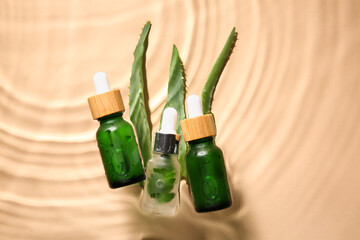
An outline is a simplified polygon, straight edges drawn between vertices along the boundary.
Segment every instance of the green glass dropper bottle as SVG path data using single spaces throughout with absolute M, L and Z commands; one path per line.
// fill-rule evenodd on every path
M 139 182 L 145 179 L 144 171 L 138 147 L 133 129 L 130 123 L 121 118 L 125 109 L 123 103 L 119 89 L 110 90 L 106 74 L 102 72 L 97 72 L 93 78 L 97 94 L 87 99 L 92 113 L 93 119 L 97 119 L 100 123 L 100 127 L 97 131 L 96 136 L 104 167 L 109 186 L 111 188 L 117 188 Z
M 181 121 L 181 126 L 183 134 L 184 140 L 189 143 L 189 149 L 186 155 L 186 161 L 188 174 L 188 178 L 195 208 L 197 212 L 205 212 L 214 211 L 230 207 L 232 203 L 230 190 L 227 177 L 222 150 L 215 145 L 213 137 L 216 135 L 216 131 L 213 116 L 212 114 L 203 115 L 200 98 L 196 95 L 191 95 L 186 100 L 188 112 L 188 119 Z

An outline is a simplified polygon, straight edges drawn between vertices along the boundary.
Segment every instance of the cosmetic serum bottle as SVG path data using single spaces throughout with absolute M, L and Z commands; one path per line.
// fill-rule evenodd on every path
M 96 134 L 96 138 L 102 159 L 108 183 L 110 188 L 117 188 L 136 183 L 145 179 L 144 171 L 136 139 L 132 125 L 128 122 L 124 120 L 122 116 L 125 109 L 119 89 L 110 90 L 106 74 L 102 72 L 97 72 L 93 78 L 97 94 L 87 99 L 92 113 L 93 119 L 98 120 L 100 124 Z
M 213 115 L 209 114 L 203 115 L 200 98 L 196 95 L 192 95 L 188 97 L 186 101 L 188 113 L 188 118 L 181 121 L 181 126 L 184 139 L 189 145 L 189 149 L 186 155 L 186 160 L 188 175 L 188 179 L 196 212 L 206 212 L 220 210 L 231 206 L 232 202 L 223 155 L 221 149 L 215 145 L 214 138 L 216 131 Z
M 154 147 L 153 152 L 153 157 L 147 164 L 145 185 L 141 204 L 143 211 L 148 213 L 172 216 L 176 214 L 179 207 L 179 194 L 180 172 L 180 165 L 178 161 L 179 137 L 176 132 L 176 127 L 177 111 L 173 108 L 169 107 L 164 110 L 161 125 L 161 129 L 155 135 Z

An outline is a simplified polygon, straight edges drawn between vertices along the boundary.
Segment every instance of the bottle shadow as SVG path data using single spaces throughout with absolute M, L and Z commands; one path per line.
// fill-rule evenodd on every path
M 250 218 L 246 210 L 241 191 L 231 180 L 231 176 L 229 176 L 229 183 L 232 195 L 232 205 L 228 208 L 212 212 L 202 213 L 196 213 L 189 191 L 188 186 L 183 180 L 180 189 L 181 198 L 180 199 L 180 207 L 178 213 L 174 216 L 164 216 L 148 214 L 142 212 L 139 205 L 139 213 L 132 212 L 137 216 L 133 216 L 139 221 L 137 226 L 141 226 L 140 233 L 140 239 L 144 239 L 148 240 L 153 239 L 175 239 L 173 240 L 182 239 L 225 239 L 249 239 L 251 234 L 251 230 L 248 226 L 250 225 Z M 135 190 L 137 194 L 140 194 L 140 200 L 141 198 L 140 187 Z

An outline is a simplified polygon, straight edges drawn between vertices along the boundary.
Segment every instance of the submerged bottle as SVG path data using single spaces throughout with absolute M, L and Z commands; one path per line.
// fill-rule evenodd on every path
M 97 141 L 109 186 L 111 188 L 117 188 L 139 182 L 145 179 L 144 171 L 138 147 L 133 129 L 130 123 L 129 123 L 122 118 L 122 115 L 125 109 L 123 103 L 119 89 L 110 90 L 106 74 L 102 72 L 98 72 L 93 77 L 97 95 L 88 98 L 88 102 L 94 119 L 96 119 L 100 122 L 100 126 L 96 134 Z
M 197 95 L 192 95 L 187 98 L 188 119 L 181 121 L 181 126 L 184 139 L 189 145 L 189 149 L 186 155 L 186 160 L 189 183 L 195 208 L 197 212 L 205 212 L 214 211 L 230 207 L 232 202 L 222 150 L 215 145 L 213 137 L 216 135 L 216 131 L 213 116 L 212 114 L 203 115 L 200 99 Z
M 180 165 L 177 158 L 179 144 L 179 140 L 175 130 L 177 115 L 175 108 L 166 108 L 163 113 L 161 127 L 160 131 L 155 134 L 155 139 L 153 153 L 153 157 L 147 164 L 145 184 L 141 206 L 144 211 L 149 213 L 172 216 L 176 214 L 179 206 L 179 194 L 180 172 Z

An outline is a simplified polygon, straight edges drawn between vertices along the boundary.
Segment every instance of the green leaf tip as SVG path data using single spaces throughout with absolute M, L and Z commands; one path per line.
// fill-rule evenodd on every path
M 231 55 L 236 43 L 238 34 L 236 31 L 235 27 L 234 27 L 231 32 L 224 46 L 213 67 L 210 72 L 205 85 L 202 91 L 201 97 L 202 103 L 203 113 L 206 114 L 211 113 L 211 107 L 215 90 L 221 75 Z
M 175 108 L 178 114 L 177 121 L 176 129 L 177 133 L 182 135 L 182 129 L 181 131 L 180 121 L 185 119 L 186 115 L 185 114 L 185 103 L 186 85 L 186 81 L 185 70 L 178 51 L 178 50 L 175 44 L 173 48 L 169 74 L 168 91 L 167 100 L 163 110 L 168 107 L 172 107 Z M 186 178 L 187 173 L 186 170 L 185 156 L 187 145 L 182 137 L 180 141 L 180 146 L 178 159 L 180 163 L 181 167 L 181 174 L 183 178 Z M 162 118 L 163 111 L 160 118 Z
M 130 80 L 129 101 L 129 111 L 130 119 L 134 126 L 136 132 L 141 153 L 145 166 L 150 159 L 152 155 L 151 146 L 151 126 L 148 89 L 147 87 L 146 68 L 146 53 L 148 45 L 148 40 L 149 34 L 151 27 L 151 23 L 147 22 L 144 26 L 141 33 L 139 41 L 135 49 L 134 54 L 134 61 L 132 67 L 132 71 Z

